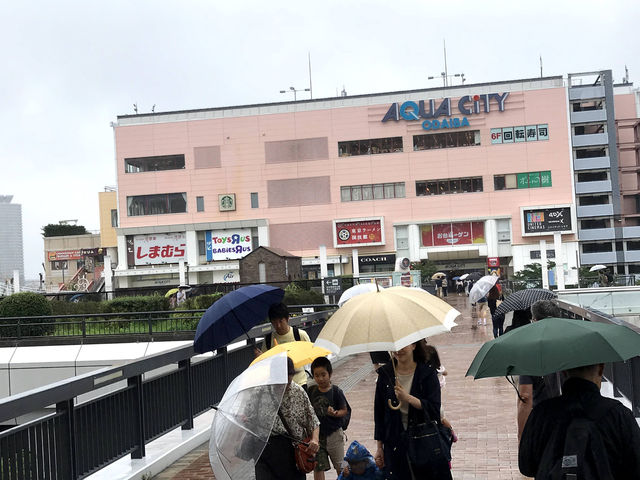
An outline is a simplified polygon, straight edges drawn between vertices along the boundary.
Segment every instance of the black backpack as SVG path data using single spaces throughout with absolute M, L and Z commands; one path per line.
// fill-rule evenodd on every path
M 352 411 L 352 409 L 345 395 L 344 397 L 347 410 L 347 414 L 342 418 L 342 429 L 346 431 L 349 425 Z M 311 400 L 319 391 L 317 385 L 311 385 L 308 390 L 308 395 Z M 335 389 L 340 388 L 332 384 L 330 402 L 331 406 L 335 405 L 334 399 L 334 395 Z
M 272 332 L 269 332 L 264 338 L 265 349 L 268 350 L 273 347 L 272 346 Z M 298 327 L 291 327 L 293 330 L 294 339 L 299 342 L 301 339 Z
M 594 411 L 587 413 L 579 403 L 572 406 L 568 412 L 571 418 L 566 429 L 556 429 L 541 458 L 536 479 L 559 480 L 614 480 L 601 434 L 597 427 L 598 422 L 615 404 L 608 402 L 600 402 Z

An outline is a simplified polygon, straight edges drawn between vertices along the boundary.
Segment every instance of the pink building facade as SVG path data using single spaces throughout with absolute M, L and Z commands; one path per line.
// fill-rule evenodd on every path
M 576 283 L 580 255 L 574 191 L 575 180 L 569 94 L 561 76 L 496 83 L 271 104 L 123 116 L 115 124 L 119 224 L 116 280 L 119 287 L 175 284 L 182 260 L 189 284 L 239 282 L 238 260 L 260 245 L 276 247 L 302 257 L 303 271 L 308 278 L 346 274 L 364 277 L 396 270 L 402 259 L 434 261 L 442 270 L 456 273 L 499 268 L 504 276 L 547 257 L 561 265 L 566 283 Z

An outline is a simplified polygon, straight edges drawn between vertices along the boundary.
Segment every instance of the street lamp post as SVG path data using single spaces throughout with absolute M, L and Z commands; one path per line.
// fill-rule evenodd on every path
M 281 90 L 280 93 L 282 94 L 286 93 L 293 92 L 294 96 L 294 101 L 297 101 L 297 92 L 310 92 L 310 88 L 301 89 L 297 89 L 292 86 L 287 90 Z
M 450 74 L 445 73 L 447 72 L 441 72 L 440 75 L 443 81 L 443 86 L 445 87 L 450 86 L 449 81 L 449 79 L 453 77 L 457 77 L 461 78 L 461 83 L 464 84 L 465 80 L 465 78 L 464 73 Z M 428 80 L 432 80 L 438 77 L 436 76 L 428 76 Z

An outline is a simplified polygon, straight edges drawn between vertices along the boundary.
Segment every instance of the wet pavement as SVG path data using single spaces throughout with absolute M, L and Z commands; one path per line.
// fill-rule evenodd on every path
M 517 460 L 516 395 L 512 386 L 504 379 L 484 379 L 476 381 L 469 377 L 464 377 L 467 369 L 482 343 L 492 338 L 491 322 L 479 326 L 466 297 L 453 294 L 444 299 L 462 313 L 451 333 L 429 338 L 429 343 L 437 347 L 442 362 L 448 372 L 442 398 L 446 416 L 451 423 L 459 439 L 452 449 L 452 477 L 457 480 L 492 480 L 525 479 L 518 471 Z M 373 437 L 373 397 L 376 376 L 367 353 L 341 359 L 336 364 L 333 377 L 334 383 L 343 387 L 353 411 L 351 421 L 347 431 L 348 441 L 357 440 L 364 444 L 373 452 L 375 448 Z M 208 458 L 208 444 L 204 444 L 182 458 L 153 478 L 159 480 L 191 480 L 214 479 Z M 325 478 L 331 480 L 336 478 L 335 471 L 328 471 Z M 308 473 L 307 478 L 312 479 L 313 475 Z

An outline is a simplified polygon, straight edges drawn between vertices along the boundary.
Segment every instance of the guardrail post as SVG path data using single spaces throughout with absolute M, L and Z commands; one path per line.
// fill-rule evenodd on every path
M 153 334 L 152 315 L 150 313 L 148 316 L 148 328 L 149 336 L 152 337 L 153 335 Z
M 19 319 L 17 322 L 17 338 L 20 339 L 21 339 L 21 322 Z
M 144 457 L 146 453 L 145 450 L 144 425 L 144 411 L 142 379 L 141 375 L 128 378 L 128 385 L 133 386 L 136 399 L 134 406 L 135 412 L 135 422 L 136 449 L 131 454 L 131 459 L 139 459 Z
M 183 370 L 184 387 L 183 385 L 184 393 L 184 400 L 186 403 L 186 421 L 181 428 L 183 430 L 192 430 L 194 426 L 193 418 L 194 419 L 192 398 L 191 371 L 191 362 L 189 358 L 178 362 L 178 368 Z
M 74 410 L 73 399 L 69 399 L 56 404 L 56 409 L 58 413 L 64 413 L 65 422 L 61 424 L 62 431 L 58 432 L 60 434 L 61 444 L 57 446 L 56 458 L 67 464 L 63 467 L 69 478 L 74 480 L 78 478 L 76 464 L 76 445 L 74 431 L 75 431 L 74 422 Z
M 86 319 L 84 318 L 83 317 L 81 325 L 82 333 L 82 337 L 85 338 L 86 338 Z
M 224 374 L 225 385 L 229 385 L 231 380 L 229 370 L 229 364 L 227 348 L 226 346 L 223 347 L 219 349 L 218 350 L 218 354 L 219 353 L 223 356 Z

